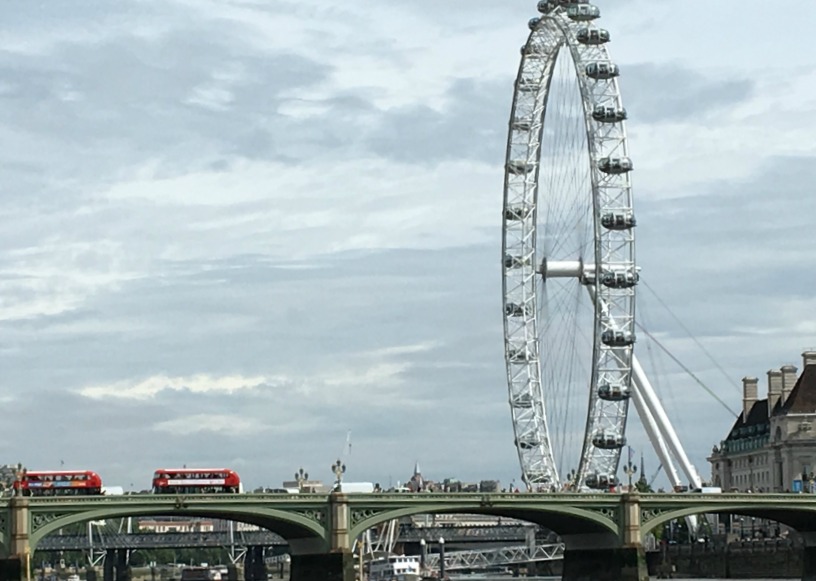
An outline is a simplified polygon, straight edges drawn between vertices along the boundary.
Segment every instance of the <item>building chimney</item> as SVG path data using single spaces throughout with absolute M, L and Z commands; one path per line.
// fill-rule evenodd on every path
M 767 372 L 768 380 L 768 411 L 769 417 L 771 416 L 774 408 L 781 397 L 783 392 L 783 374 L 781 370 L 770 370 Z
M 750 411 L 757 399 L 758 391 L 758 379 L 754 377 L 744 377 L 742 381 L 743 383 L 743 399 L 744 407 L 743 422 L 747 421 L 748 415 Z
M 809 365 L 816 365 L 816 350 L 807 350 L 802 354 L 803 360 L 803 366 L 806 367 Z
M 797 381 L 797 368 L 792 365 L 786 365 L 781 368 L 782 378 L 782 402 L 785 403 L 790 395 Z

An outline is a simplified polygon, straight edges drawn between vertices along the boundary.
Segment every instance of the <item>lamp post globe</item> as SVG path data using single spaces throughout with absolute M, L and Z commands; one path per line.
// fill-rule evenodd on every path
M 331 467 L 331 469 L 335 476 L 335 487 L 339 488 L 342 481 L 343 474 L 346 472 L 346 465 L 342 463 L 339 458 Z

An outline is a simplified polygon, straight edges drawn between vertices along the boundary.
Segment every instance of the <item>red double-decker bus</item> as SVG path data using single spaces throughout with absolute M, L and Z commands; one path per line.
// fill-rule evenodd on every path
M 169 468 L 156 470 L 153 477 L 152 490 L 154 494 L 191 494 L 224 493 L 238 493 L 244 490 L 239 476 L 235 471 L 224 468 L 209 469 L 199 468 Z
M 99 475 L 92 471 L 59 470 L 61 471 L 24 471 L 19 474 L 13 485 L 15 492 L 24 496 L 63 496 L 98 495 L 103 493 L 102 481 Z

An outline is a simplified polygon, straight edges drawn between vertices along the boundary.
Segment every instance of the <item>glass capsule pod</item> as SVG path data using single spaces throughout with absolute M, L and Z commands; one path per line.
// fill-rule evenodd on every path
M 609 488 L 617 485 L 617 479 L 615 475 L 597 474 L 590 474 L 586 476 L 584 483 L 588 488 L 597 489 L 609 489 Z
M 541 17 L 534 17 L 528 21 L 528 26 L 531 30 L 535 30 L 538 26 L 541 21 Z
M 581 44 L 590 45 L 599 45 L 604 44 L 610 41 L 610 34 L 606 29 L 592 28 L 583 28 L 576 33 L 576 38 Z
M 598 386 L 598 397 L 605 401 L 623 401 L 630 398 L 631 394 L 628 387 L 624 387 L 618 384 L 603 383 Z
M 567 16 L 572 20 L 578 22 L 586 22 L 594 20 L 600 17 L 600 8 L 591 4 L 580 4 L 578 5 L 571 5 L 567 7 Z
M 608 288 L 622 289 L 635 287 L 639 280 L 639 274 L 635 271 L 630 270 L 620 271 L 609 270 L 603 272 L 601 275 L 601 283 Z
M 603 344 L 613 347 L 625 347 L 633 345 L 636 341 L 634 333 L 621 331 L 605 330 L 601 335 L 601 340 Z
M 633 170 L 633 164 L 630 158 L 626 157 L 610 157 L 599 160 L 598 165 L 598 169 L 604 173 L 616 175 L 626 173 Z
M 594 107 L 592 114 L 594 120 L 601 123 L 615 123 L 623 121 L 627 119 L 627 113 L 625 109 L 612 106 L 599 105 Z
M 543 14 L 548 14 L 557 7 L 557 4 L 551 0 L 539 0 L 537 7 L 538 11 Z
M 505 307 L 505 312 L 506 316 L 511 317 L 520 317 L 531 314 L 531 308 L 528 306 L 522 305 L 515 303 L 508 303 Z
M 610 433 L 598 432 L 592 436 L 592 443 L 596 448 L 609 450 L 619 449 L 626 445 L 626 440 L 625 436 Z
M 601 217 L 601 223 L 604 228 L 611 230 L 625 230 L 630 229 L 636 226 L 636 219 L 632 212 L 606 212 Z
M 586 75 L 591 78 L 597 80 L 608 80 L 619 76 L 620 72 L 619 68 L 616 64 L 609 62 L 605 62 L 595 62 L 587 64 L 585 68 Z
M 528 173 L 534 169 L 534 164 L 529 163 L 525 160 L 512 160 L 507 163 L 507 169 L 511 174 L 516 175 L 524 175 Z

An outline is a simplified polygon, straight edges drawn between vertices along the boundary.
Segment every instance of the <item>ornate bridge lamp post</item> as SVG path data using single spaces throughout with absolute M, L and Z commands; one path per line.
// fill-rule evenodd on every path
M 331 469 L 334 474 L 336 479 L 334 484 L 335 490 L 340 491 L 341 485 L 343 475 L 346 471 L 346 465 L 342 463 L 339 458 L 331 467 Z
M 296 470 L 294 477 L 297 483 L 299 493 L 304 493 L 304 488 L 303 486 L 306 481 L 308 481 L 309 476 L 307 472 L 304 472 L 304 470 L 301 466 L 297 472 Z
M 630 461 L 623 467 L 623 472 L 627 475 L 628 481 L 628 492 L 632 493 L 632 478 L 639 468 Z

